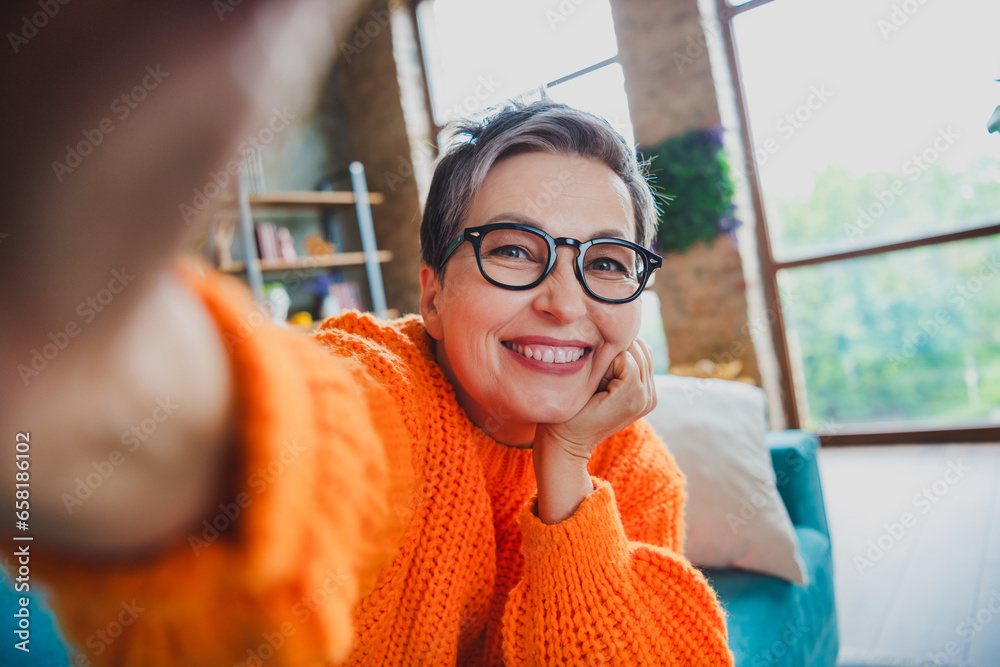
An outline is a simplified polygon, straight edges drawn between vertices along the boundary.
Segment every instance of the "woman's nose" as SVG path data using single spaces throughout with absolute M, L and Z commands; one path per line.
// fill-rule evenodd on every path
M 574 267 L 576 250 L 569 248 L 560 248 L 562 255 L 557 251 L 557 258 L 553 269 L 536 289 L 538 293 L 534 301 L 534 306 L 537 310 L 547 313 L 563 323 L 574 322 L 586 313 L 588 296 L 576 275 Z

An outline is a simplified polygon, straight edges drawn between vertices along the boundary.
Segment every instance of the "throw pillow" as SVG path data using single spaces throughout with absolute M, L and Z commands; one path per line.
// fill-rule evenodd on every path
M 687 478 L 687 491 L 685 556 L 695 565 L 701 567 L 734 567 L 766 573 L 800 584 L 806 583 L 808 575 L 800 554 L 798 542 L 792 523 L 778 492 L 769 450 L 764 441 L 766 429 L 766 401 L 763 391 L 754 386 L 724 380 L 659 375 L 655 378 L 658 406 L 646 418 L 667 446 Z

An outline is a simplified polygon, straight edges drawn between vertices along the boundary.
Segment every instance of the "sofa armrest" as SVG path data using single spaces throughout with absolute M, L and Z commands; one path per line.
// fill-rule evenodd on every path
M 772 464 L 775 470 L 777 487 L 794 525 L 811 527 L 830 537 L 818 466 L 819 440 L 814 433 L 802 430 L 768 431 L 765 440 L 771 451 Z

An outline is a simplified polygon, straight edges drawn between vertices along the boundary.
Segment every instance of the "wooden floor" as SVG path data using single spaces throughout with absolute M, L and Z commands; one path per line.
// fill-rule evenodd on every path
M 865 447 L 823 447 L 819 459 L 833 547 L 842 662 L 860 662 L 896 664 L 1000 666 L 1000 445 L 969 444 Z

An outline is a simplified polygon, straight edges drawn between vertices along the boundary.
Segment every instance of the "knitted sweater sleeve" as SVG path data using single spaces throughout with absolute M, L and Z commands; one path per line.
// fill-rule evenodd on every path
M 525 563 L 523 576 L 508 598 L 503 620 L 504 664 L 733 665 L 733 657 L 728 648 L 724 614 L 705 577 L 681 555 L 683 528 L 683 476 L 646 422 L 639 421 L 601 444 L 589 464 L 595 488 L 572 517 L 558 524 L 544 525 L 535 514 L 536 501 L 529 504 L 519 517 Z
M 52 605 L 71 644 L 92 664 L 145 666 L 258 664 L 279 665 L 314 665 L 345 657 L 354 639 L 353 607 L 374 581 L 377 569 L 389 563 L 402 528 L 391 510 L 392 495 L 406 493 L 406 451 L 388 451 L 383 443 L 406 442 L 390 431 L 399 426 L 387 418 L 374 425 L 370 415 L 388 397 L 304 335 L 268 324 L 238 281 L 204 270 L 179 270 L 217 324 L 228 354 L 236 392 L 237 422 L 230 479 L 220 480 L 218 500 L 186 533 L 167 541 L 157 552 L 129 558 L 84 560 L 69 554 L 39 554 L 37 572 L 52 589 Z

